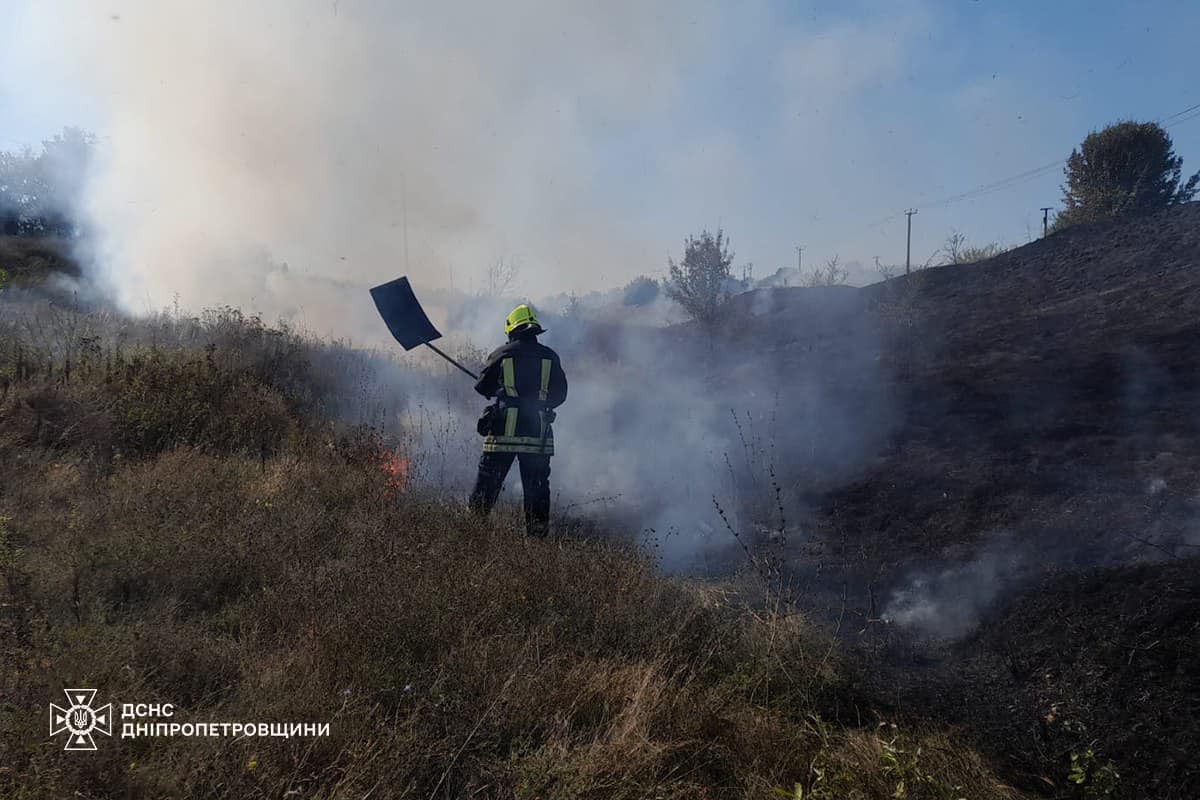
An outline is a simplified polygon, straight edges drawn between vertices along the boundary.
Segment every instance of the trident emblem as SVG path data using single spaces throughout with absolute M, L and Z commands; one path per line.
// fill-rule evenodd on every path
M 51 702 L 50 708 L 50 735 L 56 735 L 65 731 L 69 734 L 64 751 L 97 750 L 92 734 L 94 730 L 111 737 L 112 723 L 112 703 L 107 704 L 99 708 L 93 708 L 92 703 L 97 691 L 93 689 L 64 689 L 69 705 L 65 709 Z

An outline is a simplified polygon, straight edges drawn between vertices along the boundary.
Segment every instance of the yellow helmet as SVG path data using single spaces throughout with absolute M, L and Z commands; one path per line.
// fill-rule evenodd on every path
M 505 319 L 504 330 L 507 336 L 517 331 L 532 327 L 534 333 L 541 333 L 543 330 L 532 307 L 526 304 L 520 304 Z

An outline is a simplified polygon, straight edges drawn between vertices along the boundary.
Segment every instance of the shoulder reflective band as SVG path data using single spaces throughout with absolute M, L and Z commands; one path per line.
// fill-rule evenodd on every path
M 515 384 L 514 363 L 512 357 L 502 359 L 502 372 L 503 388 L 506 396 L 516 399 L 518 396 Z M 518 422 L 519 408 L 514 405 L 506 409 L 504 436 L 511 437 L 515 435 Z
M 507 396 L 517 398 L 517 391 L 515 385 L 514 363 L 512 357 L 506 357 L 501 361 L 502 371 L 502 382 L 503 388 Z

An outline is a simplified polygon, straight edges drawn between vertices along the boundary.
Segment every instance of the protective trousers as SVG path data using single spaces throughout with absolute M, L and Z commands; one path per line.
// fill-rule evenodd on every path
M 470 499 L 471 508 L 478 514 L 487 515 L 496 503 L 514 459 L 518 460 L 522 486 L 527 535 L 543 538 L 548 535 L 551 497 L 549 483 L 550 459 L 547 455 L 505 452 L 484 452 L 480 459 L 476 483 Z

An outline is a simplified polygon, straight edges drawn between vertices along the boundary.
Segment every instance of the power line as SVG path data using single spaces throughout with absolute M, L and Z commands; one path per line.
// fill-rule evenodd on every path
M 949 196 L 933 202 L 918 205 L 918 208 L 933 208 L 947 205 L 977 196 L 1008 188 L 1040 176 L 1057 167 L 1064 165 L 1068 159 L 1060 159 L 1013 176 L 958 194 Z M 1163 118 L 1163 122 L 1172 120 L 1166 127 L 1170 127 L 1195 118 L 1200 117 L 1200 104 L 1196 104 Z M 901 216 L 897 213 L 894 217 Z
M 911 230 L 911 214 L 918 210 L 945 207 L 955 203 L 1005 190 L 1036 179 L 1066 164 L 1068 159 L 1063 158 L 970 190 L 925 203 L 918 203 L 913 209 L 890 214 L 845 234 L 846 238 L 857 236 L 907 215 Z M 1200 102 L 1160 119 L 1159 124 L 1167 129 L 1200 117 Z
M 1060 159 L 1024 172 L 957 194 L 948 196 L 934 201 L 918 204 L 917 208 L 926 209 L 940 207 L 1015 186 L 1038 177 L 1066 164 L 1067 159 Z M 1172 127 L 1200 116 L 1200 104 L 1196 104 L 1161 119 L 1165 121 L 1172 120 L 1166 127 Z M 905 212 L 900 212 L 881 219 L 880 223 L 900 218 Z
M 1188 121 L 1200 117 L 1200 110 L 1197 110 L 1187 116 L 1177 119 L 1167 124 L 1163 125 L 1164 128 L 1171 128 Z M 1200 108 L 1200 106 L 1196 107 Z
M 1185 115 L 1194 111 L 1200 110 L 1200 103 L 1198 103 L 1160 120 L 1160 122 L 1166 122 Z M 1173 124 L 1178 124 L 1178 122 L 1174 122 Z
M 933 208 L 945 206 L 968 199 L 1015 186 L 1038 177 L 1065 164 L 1067 159 L 1060 159 L 1055 161 L 1013 176 L 974 189 L 920 205 L 920 208 Z

